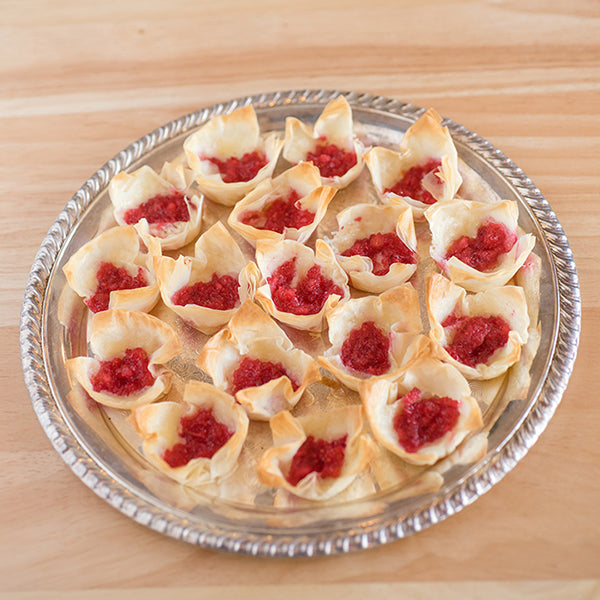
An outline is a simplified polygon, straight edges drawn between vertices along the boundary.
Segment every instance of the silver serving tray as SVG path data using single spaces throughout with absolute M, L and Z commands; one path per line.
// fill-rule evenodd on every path
M 81 322 L 66 328 L 59 317 L 65 284 L 62 267 L 73 251 L 95 235 L 110 203 L 105 189 L 113 176 L 121 170 L 133 170 L 146 163 L 156 168 L 179 153 L 186 136 L 214 116 L 253 103 L 263 131 L 283 129 L 286 117 L 292 115 L 308 122 L 314 121 L 328 101 L 343 92 L 306 90 L 274 93 L 242 98 L 194 112 L 153 131 L 126 148 L 100 168 L 73 196 L 49 231 L 36 256 L 25 291 L 20 328 L 21 353 L 25 381 L 37 415 L 52 444 L 76 475 L 100 497 L 139 523 L 177 539 L 209 548 L 263 556 L 302 556 L 327 555 L 375 546 L 418 532 L 454 514 L 477 499 L 512 469 L 539 437 L 558 406 L 571 373 L 578 345 L 580 325 L 580 296 L 576 268 L 566 236 L 552 209 L 529 178 L 507 157 L 482 138 L 451 121 L 446 120 L 461 159 L 501 197 L 519 202 L 519 226 L 536 237 L 535 251 L 541 261 L 539 326 L 541 333 L 539 346 L 529 370 L 530 384 L 526 393 L 515 398 L 503 396 L 483 414 L 488 450 L 472 464 L 457 460 L 442 472 L 443 482 L 435 492 L 416 493 L 419 484 L 394 486 L 356 500 L 339 499 L 321 504 L 301 504 L 278 508 L 269 501 L 246 503 L 200 492 L 190 494 L 156 471 L 133 449 L 119 427 L 115 427 L 110 412 L 78 406 L 73 400 L 64 361 L 85 349 L 85 338 L 72 333 L 85 329 Z M 421 115 L 424 109 L 396 100 L 353 92 L 343 94 L 351 104 L 355 123 L 359 123 L 363 136 L 382 145 L 397 145 L 405 129 Z

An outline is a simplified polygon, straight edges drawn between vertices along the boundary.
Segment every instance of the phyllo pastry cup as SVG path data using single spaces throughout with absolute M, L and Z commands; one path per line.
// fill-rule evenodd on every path
M 170 389 L 172 373 L 165 365 L 180 352 L 180 344 L 176 334 L 170 326 L 156 317 L 141 312 L 116 309 L 97 313 L 92 317 L 89 340 L 90 356 L 81 356 L 66 361 L 70 373 L 96 402 L 113 408 L 128 409 L 153 402 Z
M 360 393 L 373 434 L 383 446 L 407 462 L 418 465 L 430 465 L 454 451 L 467 435 L 483 427 L 481 412 L 467 381 L 455 367 L 430 357 L 422 357 L 410 365 L 395 382 L 383 379 L 364 381 L 360 387 Z
M 154 247 L 156 270 L 163 302 L 184 320 L 205 334 L 210 334 L 226 323 L 245 300 L 253 297 L 260 276 L 256 263 L 247 261 L 238 245 L 222 223 L 218 221 L 199 238 L 195 245 L 195 257 L 180 256 L 175 260 L 166 256 L 161 256 L 159 250 Z
M 229 114 L 214 117 L 186 139 L 183 146 L 189 167 L 194 171 L 197 187 L 213 201 L 228 206 L 232 206 L 255 187 L 261 181 L 270 177 L 274 170 L 283 142 L 280 136 L 275 133 L 261 135 L 258 120 L 253 106 L 249 105 L 235 110 Z
M 365 160 L 371 174 L 374 185 L 383 203 L 405 203 L 411 206 L 416 218 L 421 219 L 425 209 L 433 203 L 449 201 L 455 196 L 463 180 L 458 169 L 458 157 L 453 141 L 447 128 L 441 125 L 442 120 L 435 110 L 429 109 L 407 130 L 400 144 L 400 153 L 383 147 L 374 147 L 366 153 Z
M 296 348 L 276 323 L 260 307 L 247 300 L 230 320 L 229 325 L 211 338 L 204 346 L 197 361 L 197 365 L 211 376 L 216 387 L 233 395 L 252 419 L 267 420 L 282 410 L 288 410 L 294 407 L 310 383 L 321 380 L 317 363 L 307 354 Z
M 255 246 L 258 239 L 268 239 L 273 240 L 290 239 L 303 243 L 309 238 L 325 215 L 328 206 L 337 190 L 333 187 L 321 185 L 321 179 L 318 169 L 310 163 L 303 162 L 283 172 L 277 178 L 265 180 L 233 207 L 228 220 L 229 225 L 250 243 Z
M 378 296 L 366 296 L 362 298 L 352 299 L 336 307 L 327 317 L 329 328 L 328 332 L 331 346 L 318 360 L 321 365 L 327 369 L 346 386 L 357 391 L 361 382 L 367 379 L 395 379 L 409 361 L 429 350 L 429 342 L 426 336 L 418 335 L 422 329 L 417 290 L 407 282 L 403 286 L 394 287 Z
M 255 297 L 267 312 L 281 322 L 298 329 L 312 331 L 322 331 L 325 317 L 340 301 L 346 301 L 350 296 L 346 274 L 336 261 L 332 249 L 323 241 L 319 239 L 315 245 L 315 251 L 300 243 L 291 240 L 275 241 L 259 240 L 256 249 L 256 259 L 265 284 L 257 289 Z
M 376 452 L 374 441 L 363 430 L 363 410 L 361 406 L 353 405 L 345 408 L 296 418 L 286 411 L 280 413 L 270 420 L 274 445 L 265 452 L 258 464 L 258 474 L 261 481 L 266 485 L 282 488 L 295 495 L 310 500 L 326 500 L 340 493 L 350 485 L 358 474 L 365 469 Z
M 408 281 L 417 269 L 417 243 L 412 212 L 408 206 L 379 206 L 368 204 L 356 204 L 337 214 L 338 228 L 330 242 L 339 263 L 349 276 L 352 286 L 358 289 L 373 293 L 379 293 Z M 391 262 L 399 257 L 408 262 Z M 352 254 L 356 250 L 364 254 Z
M 507 200 L 491 204 L 457 199 L 447 203 L 433 205 L 424 214 L 431 228 L 432 239 L 430 254 L 437 264 L 452 281 L 470 291 L 477 292 L 490 288 L 504 285 L 511 279 L 524 263 L 535 245 L 535 237 L 530 233 L 518 236 L 518 207 L 516 202 Z
M 233 397 L 204 382 L 190 381 L 185 386 L 182 402 L 165 401 L 137 408 L 132 414 L 132 420 L 143 441 L 142 452 L 157 468 L 180 483 L 192 486 L 210 483 L 224 478 L 235 470 L 248 430 L 248 418 L 245 412 L 235 401 Z
M 364 148 L 353 132 L 352 110 L 344 96 L 338 96 L 327 104 L 312 129 L 294 116 L 286 118 L 283 158 L 294 164 L 304 161 L 313 162 L 319 169 L 323 184 L 340 189 L 345 187 L 360 175 L 364 165 Z
M 148 238 L 156 238 L 164 250 L 171 250 L 181 248 L 197 236 L 201 227 L 203 202 L 197 195 L 188 195 L 187 189 L 193 181 L 192 172 L 181 165 L 165 162 L 159 175 L 149 166 L 145 165 L 130 174 L 121 172 L 114 176 L 108 187 L 109 195 L 114 208 L 113 213 L 116 221 L 121 225 L 134 225 L 140 236 L 148 246 Z
M 428 279 L 427 306 L 431 329 L 429 335 L 434 344 L 433 352 L 439 358 L 454 365 L 469 379 L 490 379 L 502 374 L 519 360 L 522 346 L 527 342 L 529 322 L 528 310 L 523 288 L 515 286 L 506 286 L 485 290 L 476 294 L 470 294 L 441 275 L 435 274 Z
M 69 260 L 62 270 L 70 286 L 85 302 L 92 312 L 120 308 L 132 310 L 149 311 L 157 302 L 159 295 L 159 286 L 155 275 L 151 256 L 141 251 L 139 239 L 134 226 L 122 226 L 112 228 L 97 236 L 80 248 Z

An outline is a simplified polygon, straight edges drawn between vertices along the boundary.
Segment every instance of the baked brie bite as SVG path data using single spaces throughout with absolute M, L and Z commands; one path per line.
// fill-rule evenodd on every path
M 283 142 L 277 133 L 261 134 L 259 123 L 253 106 L 249 105 L 235 110 L 231 113 L 214 117 L 186 139 L 183 145 L 188 165 L 194 171 L 197 188 L 213 201 L 226 206 L 232 206 L 264 180 L 272 176 Z

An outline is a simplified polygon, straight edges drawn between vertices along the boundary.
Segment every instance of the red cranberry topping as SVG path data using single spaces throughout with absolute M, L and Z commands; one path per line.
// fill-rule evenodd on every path
M 322 439 L 316 439 L 312 436 L 308 436 L 293 457 L 289 472 L 286 478 L 289 483 L 294 486 L 310 473 L 315 472 L 319 473 L 322 478 L 334 478 L 340 475 L 344 463 L 347 434 L 342 437 L 331 441 L 327 441 Z
M 298 315 L 308 315 L 318 313 L 323 307 L 328 297 L 333 293 L 343 297 L 343 290 L 331 280 L 324 276 L 320 266 L 315 264 L 308 270 L 306 274 L 298 283 L 296 288 L 290 287 L 296 273 L 296 256 L 294 258 L 280 265 L 267 280 L 270 287 L 272 299 L 278 310 Z
M 286 198 L 278 198 L 273 201 L 266 204 L 262 210 L 250 210 L 243 213 L 240 218 L 240 221 L 257 229 L 274 231 L 282 234 L 285 228 L 298 228 L 311 224 L 314 220 L 315 214 L 307 210 L 301 208 L 297 203 L 300 198 L 299 194 L 292 189 Z
M 91 377 L 92 388 L 98 392 L 107 392 L 121 396 L 127 396 L 150 386 L 154 383 L 154 377 L 148 368 L 149 358 L 144 348 L 139 347 L 134 349 L 127 349 L 124 356 L 101 362 L 97 373 Z
M 281 363 L 277 363 L 244 357 L 232 375 L 232 393 L 234 394 L 243 389 L 262 385 L 272 380 L 286 375 L 290 380 L 294 391 L 299 388 L 299 384 L 290 377 L 285 368 Z
M 354 151 L 348 152 L 333 144 L 323 144 L 315 147 L 314 151 L 308 153 L 305 160 L 312 163 L 319 168 L 321 176 L 326 177 L 342 176 L 351 168 L 357 164 L 357 157 Z
M 340 254 L 347 257 L 355 255 L 359 255 L 369 257 L 373 263 L 373 274 L 379 276 L 387 274 L 392 263 L 416 264 L 417 261 L 415 252 L 408 247 L 394 232 L 388 233 L 374 233 L 367 238 L 363 238 L 355 241 L 351 247 Z
M 395 415 L 393 423 L 400 444 L 407 452 L 414 453 L 424 446 L 437 440 L 455 427 L 459 418 L 459 402 L 448 397 L 440 397 L 434 396 L 421 400 L 421 391 L 417 388 L 413 388 L 410 392 L 401 398 L 399 411 Z
M 373 321 L 366 321 L 358 328 L 353 329 L 342 345 L 341 352 L 341 361 L 345 366 L 370 375 L 381 375 L 390 369 L 389 350 L 390 343 L 389 338 L 377 327 Z
M 145 218 L 150 224 L 159 223 L 171 223 L 185 221 L 189 221 L 190 217 L 188 207 L 185 201 L 183 193 L 178 191 L 174 190 L 172 194 L 166 195 L 158 195 L 148 200 L 137 207 L 130 209 L 125 213 L 124 218 L 125 222 L 130 225 L 137 223 L 140 219 Z
M 509 324 L 500 316 L 458 316 L 451 314 L 442 323 L 442 327 L 449 327 L 453 329 L 452 339 L 449 345 L 445 348 L 454 359 L 468 366 L 475 367 L 481 363 L 486 363 L 495 352 L 507 343 L 510 330 Z
M 257 174 L 268 162 L 264 154 L 255 150 L 244 154 L 241 158 L 235 157 L 230 157 L 225 160 L 221 160 L 214 157 L 204 158 L 217 166 L 221 175 L 223 182 L 227 183 L 242 182 L 246 182 L 252 180 Z
M 490 219 L 480 226 L 474 238 L 463 236 L 453 242 L 444 258 L 448 259 L 455 256 L 464 263 L 480 271 L 488 271 L 496 267 L 500 256 L 508 252 L 513 247 L 517 240 L 517 236 L 508 230 L 506 226 Z
M 422 183 L 426 175 L 438 169 L 441 165 L 441 160 L 432 158 L 422 165 L 413 166 L 405 172 L 399 181 L 395 183 L 393 187 L 385 190 L 385 192 L 391 192 L 401 196 L 409 197 L 427 204 L 434 204 L 436 200 L 429 191 L 423 188 Z
M 191 460 L 197 458 L 212 458 L 217 451 L 230 439 L 234 432 L 229 429 L 226 425 L 216 419 L 212 409 L 201 408 L 192 415 L 181 417 L 179 425 L 179 436 L 185 440 L 176 444 L 171 448 L 166 450 L 163 457 L 166 463 L 173 468 L 184 466 Z
M 184 306 L 189 304 L 193 304 L 216 310 L 228 310 L 234 308 L 239 302 L 239 283 L 238 279 L 228 275 L 219 276 L 214 272 L 211 278 L 208 282 L 197 282 L 189 286 L 185 286 L 173 294 L 171 301 L 176 305 Z
M 109 309 L 110 292 L 118 290 L 133 289 L 143 287 L 148 285 L 143 269 L 139 267 L 136 277 L 131 276 L 124 267 L 118 267 L 111 263 L 105 262 L 101 263 L 96 275 L 98 283 L 95 294 L 84 301 L 91 311 L 95 313 Z

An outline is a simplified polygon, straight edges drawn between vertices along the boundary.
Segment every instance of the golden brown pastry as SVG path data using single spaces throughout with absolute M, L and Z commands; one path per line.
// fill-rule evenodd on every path
M 375 452 L 375 443 L 363 430 L 363 416 L 362 407 L 355 405 L 345 408 L 296 418 L 286 411 L 280 413 L 270 420 L 274 446 L 266 451 L 260 460 L 258 467 L 259 478 L 266 485 L 280 487 L 298 496 L 311 500 L 326 500 L 338 494 L 348 487 L 357 475 L 366 468 Z
M 198 196 L 188 194 L 187 190 L 193 180 L 191 171 L 173 163 L 165 162 L 159 175 L 148 165 L 143 166 L 131 174 L 121 172 L 114 176 L 109 185 L 108 190 L 114 209 L 114 217 L 119 225 L 134 225 L 138 233 L 147 246 L 150 237 L 158 240 L 163 250 L 171 250 L 181 248 L 197 236 L 201 228 L 203 203 Z
M 360 387 L 361 397 L 373 432 L 378 441 L 399 457 L 413 464 L 422 465 L 432 464 L 454 451 L 468 434 L 479 429 L 483 424 L 480 410 L 467 381 L 455 367 L 430 357 L 421 357 L 410 365 L 395 382 L 385 379 L 364 381 Z
M 524 263 L 535 245 L 535 239 L 532 234 L 518 235 L 518 207 L 515 201 L 503 201 L 490 204 L 456 199 L 449 202 L 434 205 L 427 209 L 424 214 L 429 223 L 432 236 L 430 254 L 437 264 L 452 281 L 470 291 L 477 292 L 494 287 L 505 285 Z
M 285 139 L 283 149 L 283 158 L 294 164 L 304 161 L 311 162 L 319 168 L 323 184 L 337 188 L 344 188 L 359 176 L 364 166 L 364 148 L 353 132 L 352 110 L 344 96 L 338 96 L 327 104 L 312 129 L 295 117 L 286 118 Z
M 395 287 L 377 296 L 368 296 L 350 300 L 337 306 L 327 317 L 331 347 L 318 359 L 320 364 L 351 389 L 358 390 L 359 384 L 366 379 L 381 378 L 392 379 L 397 377 L 408 361 L 428 350 L 429 344 L 426 336 L 418 336 L 422 329 L 417 291 L 411 284 L 407 283 L 401 286 Z
M 256 260 L 263 277 L 264 284 L 257 289 L 255 297 L 267 312 L 281 322 L 302 330 L 319 331 L 323 328 L 326 315 L 341 301 L 348 299 L 350 294 L 345 273 L 336 261 L 332 250 L 323 240 L 317 240 L 314 253 L 310 248 L 292 240 L 274 241 L 261 240 L 257 243 Z
M 319 369 L 315 361 L 307 354 L 296 348 L 276 323 L 260 307 L 247 300 L 231 319 L 227 327 L 208 340 L 200 353 L 197 364 L 212 377 L 214 384 L 220 389 L 234 395 L 239 403 L 245 408 L 251 419 L 267 420 L 282 410 L 289 410 L 296 404 L 309 384 L 320 379 Z
M 470 294 L 441 275 L 433 274 L 428 281 L 427 304 L 431 329 L 429 335 L 434 344 L 434 353 L 441 359 L 452 364 L 469 379 L 489 379 L 500 375 L 519 360 L 522 345 L 527 342 L 529 322 L 526 300 L 522 288 L 515 286 L 505 286 L 482 291 L 476 294 Z
M 272 176 L 283 142 L 280 136 L 274 132 L 262 136 L 254 107 L 250 105 L 235 110 L 228 114 L 214 117 L 186 139 L 183 146 L 188 164 L 195 174 L 196 183 L 201 192 L 217 203 L 229 206 L 233 205 L 252 190 L 259 182 Z
M 121 409 L 128 409 L 153 402 L 169 390 L 171 383 L 171 372 L 165 365 L 180 352 L 179 339 L 169 325 L 157 318 L 142 312 L 117 309 L 95 313 L 91 323 L 89 345 L 92 356 L 80 356 L 67 361 L 67 366 L 71 374 L 94 400 L 104 405 Z
M 132 420 L 143 440 L 143 453 L 158 469 L 179 482 L 192 486 L 219 481 L 236 469 L 240 453 L 247 435 L 248 419 L 244 411 L 235 401 L 233 397 L 204 382 L 190 380 L 185 387 L 182 402 L 165 401 L 137 408 L 133 411 Z
M 133 226 L 123 226 L 112 228 L 97 236 L 80 248 L 69 260 L 62 270 L 70 286 L 85 302 L 92 312 L 118 308 L 143 311 L 150 311 L 158 300 L 159 288 L 154 272 L 151 255 L 142 253 L 138 236 Z
M 365 161 L 370 171 L 373 182 L 382 202 L 407 204 L 412 207 L 415 219 L 421 219 L 425 209 L 436 202 L 445 202 L 454 198 L 462 182 L 458 167 L 458 156 L 448 129 L 441 125 L 442 119 L 435 110 L 429 109 L 407 130 L 400 144 L 400 153 L 383 147 L 374 147 L 365 154 Z
M 417 269 L 417 243 L 412 212 L 408 206 L 379 206 L 368 204 L 356 204 L 344 210 L 337 215 L 338 227 L 330 243 L 336 255 L 336 259 L 349 276 L 352 286 L 358 289 L 373 293 L 379 293 L 408 281 Z
M 195 242 L 195 257 L 180 256 L 175 260 L 166 256 L 161 256 L 158 249 L 151 245 L 151 249 L 155 256 L 156 271 L 160 286 L 161 295 L 164 303 L 184 320 L 206 334 L 210 334 L 226 323 L 245 300 L 253 297 L 259 278 L 259 272 L 254 262 L 248 262 L 238 245 L 222 223 L 218 221 Z
M 303 243 L 309 238 L 325 215 L 328 206 L 336 192 L 335 188 L 321 185 L 321 179 L 318 169 L 311 163 L 302 162 L 284 172 L 276 178 L 263 181 L 252 191 L 233 207 L 228 220 L 229 225 L 254 246 L 259 238 L 273 240 L 290 239 Z

